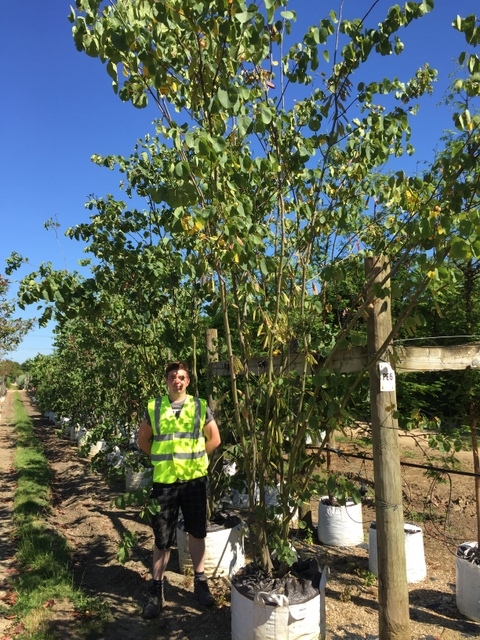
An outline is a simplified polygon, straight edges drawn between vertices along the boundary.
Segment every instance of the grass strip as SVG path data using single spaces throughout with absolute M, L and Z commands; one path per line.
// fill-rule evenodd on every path
M 14 398 L 14 423 L 17 439 L 15 459 L 15 467 L 17 475 L 17 488 L 15 493 L 13 522 L 16 547 L 16 570 L 12 578 L 12 584 L 16 594 L 15 601 L 9 612 L 14 614 L 18 621 L 15 638 L 31 640 L 48 640 L 61 637 L 68 637 L 83 640 L 99 637 L 105 617 L 102 605 L 98 600 L 87 596 L 79 589 L 75 587 L 71 567 L 71 553 L 66 539 L 48 524 L 51 494 L 51 474 L 41 443 L 35 436 L 33 425 L 17 392 Z

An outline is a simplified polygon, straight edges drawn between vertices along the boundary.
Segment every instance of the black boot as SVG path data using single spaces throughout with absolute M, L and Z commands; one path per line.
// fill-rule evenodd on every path
M 204 606 L 209 607 L 213 606 L 215 600 L 213 596 L 210 591 L 206 576 L 200 577 L 195 577 L 194 582 L 194 594 L 199 603 Z
M 149 595 L 148 599 L 143 608 L 142 613 L 142 617 L 146 619 L 151 619 L 155 618 L 159 615 L 162 608 L 163 607 L 164 597 L 163 581 L 153 584 L 149 589 Z

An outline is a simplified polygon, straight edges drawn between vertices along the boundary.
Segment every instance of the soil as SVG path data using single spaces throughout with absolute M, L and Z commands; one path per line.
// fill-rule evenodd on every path
M 30 403 L 27 394 L 20 391 L 22 401 L 33 421 L 37 436 L 41 439 L 52 471 L 52 508 L 48 518 L 48 525 L 66 537 L 72 549 L 75 582 L 89 594 L 101 598 L 110 613 L 98 640 L 150 640 L 161 638 L 171 640 L 225 640 L 230 638 L 230 588 L 226 579 L 210 580 L 211 589 L 216 598 L 216 607 L 206 610 L 196 603 L 192 591 L 192 577 L 181 574 L 177 552 L 173 550 L 167 573 L 166 605 L 160 617 L 152 621 L 142 620 L 140 613 L 150 579 L 152 540 L 149 526 L 139 522 L 135 509 L 119 510 L 111 502 L 125 491 L 123 482 L 107 482 L 104 476 L 91 470 L 88 459 L 79 457 L 76 445 L 65 437 L 59 437 L 54 426 L 48 424 Z M 473 477 L 449 474 L 445 483 L 438 483 L 417 467 L 402 466 L 405 521 L 418 523 L 423 530 L 427 577 L 420 582 L 409 585 L 411 632 L 415 640 L 456 640 L 480 637 L 480 624 L 467 620 L 457 610 L 455 598 L 455 549 L 459 544 L 476 538 L 476 514 Z M 331 468 L 341 470 L 368 489 L 363 505 L 365 544 L 342 548 L 320 545 L 316 537 L 318 501 L 311 500 L 312 524 L 311 537 L 297 535 L 296 544 L 305 558 L 316 556 L 321 566 L 329 565 L 330 575 L 326 589 L 326 616 L 327 640 L 372 640 L 378 637 L 377 582 L 368 570 L 368 534 L 370 523 L 374 521 L 372 463 L 364 459 L 332 455 Z M 15 436 L 11 423 L 14 391 L 10 390 L 0 407 L 0 598 L 8 606 L 11 593 L 9 578 L 14 562 L 11 515 L 15 478 L 13 467 Z M 58 603 L 51 637 L 79 639 L 78 615 L 63 603 Z M 137 533 L 139 540 L 126 564 L 122 566 L 116 558 L 119 541 L 126 530 Z M 421 450 L 411 437 L 401 437 L 402 460 L 409 464 L 422 462 Z M 8 618 L 8 613 L 0 617 L 0 640 L 15 637 L 15 622 Z M 472 452 L 460 452 L 461 470 L 472 471 Z M 355 452 L 358 445 L 353 438 L 342 442 L 341 449 L 346 453 Z

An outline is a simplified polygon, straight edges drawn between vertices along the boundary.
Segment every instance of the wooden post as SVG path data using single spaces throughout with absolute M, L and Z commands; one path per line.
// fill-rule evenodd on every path
M 406 574 L 406 561 L 401 476 L 398 436 L 398 422 L 394 415 L 396 408 L 396 394 L 393 383 L 393 391 L 380 391 L 380 370 L 377 361 L 370 367 L 370 392 L 375 489 L 376 526 L 377 530 L 379 626 L 379 640 L 410 640 L 408 589 Z M 392 328 L 390 295 L 382 298 L 375 296 L 368 310 L 367 340 L 369 360 L 383 348 Z M 388 261 L 383 257 L 366 258 L 365 267 L 367 279 L 372 282 L 372 287 L 382 282 L 384 287 L 390 287 L 389 273 L 390 269 Z M 388 363 L 388 350 L 380 360 Z
M 478 429 L 477 404 L 472 402 L 470 409 L 470 419 L 471 437 L 474 467 L 474 471 L 476 475 L 475 480 L 476 515 L 477 525 L 477 539 L 476 537 L 477 545 L 480 541 L 480 462 L 478 444 Z

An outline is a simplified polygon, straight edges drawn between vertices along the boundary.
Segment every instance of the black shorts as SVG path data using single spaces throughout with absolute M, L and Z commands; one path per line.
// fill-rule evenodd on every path
M 153 483 L 151 497 L 157 500 L 161 510 L 151 518 L 152 525 L 156 547 L 160 550 L 170 549 L 174 542 L 179 511 L 181 507 L 186 532 L 190 533 L 193 537 L 201 539 L 205 538 L 207 533 L 207 478 L 206 476 L 185 482 L 178 482 L 171 484 Z

